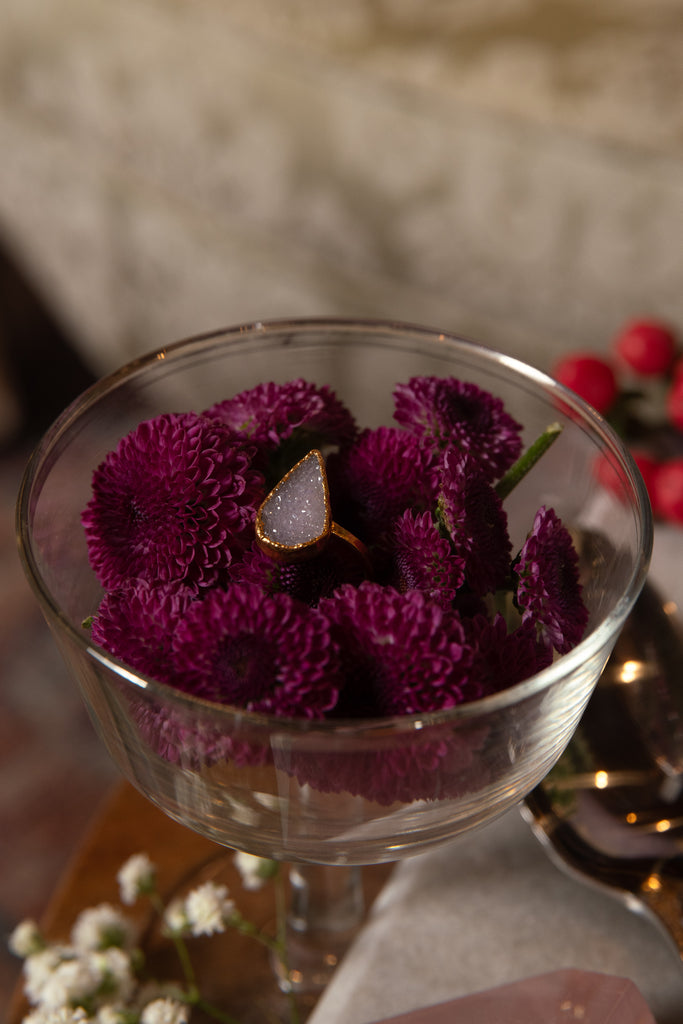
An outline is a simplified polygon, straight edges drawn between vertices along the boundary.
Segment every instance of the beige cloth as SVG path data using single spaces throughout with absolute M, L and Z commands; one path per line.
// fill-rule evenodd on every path
M 460 837 L 444 847 L 399 864 L 373 911 L 370 920 L 341 965 L 308 1024 L 363 1024 L 541 973 L 572 967 L 630 978 L 643 994 L 658 1024 L 679 1024 L 683 1018 L 683 967 L 668 940 L 649 919 L 638 916 L 610 896 L 570 878 L 552 864 L 516 809 L 483 830 Z
M 629 980 L 599 973 L 569 969 L 544 974 L 392 1017 L 382 1024 L 500 1024 L 501 1020 L 514 1024 L 565 1024 L 572 1020 L 588 1024 L 656 1024 L 638 988 Z

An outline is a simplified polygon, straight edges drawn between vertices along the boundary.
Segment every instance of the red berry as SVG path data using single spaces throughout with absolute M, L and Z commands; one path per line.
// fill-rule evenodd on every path
M 670 368 L 676 352 L 676 339 L 671 329 L 663 323 L 652 320 L 644 320 L 630 323 L 618 334 L 614 342 L 614 349 L 621 362 L 641 376 L 661 376 L 666 374 Z
M 612 494 L 618 496 L 623 489 L 621 478 L 612 461 L 605 455 L 600 455 L 596 457 L 593 467 L 594 476 L 605 489 Z
M 675 376 L 666 396 L 666 414 L 669 422 L 676 428 L 683 431 L 683 374 L 679 370 Z
M 563 358 L 555 367 L 554 376 L 561 383 L 575 392 L 598 411 L 605 414 L 616 398 L 618 389 L 614 371 L 606 360 L 590 354 L 575 354 Z
M 606 456 L 599 456 L 594 465 L 594 474 L 603 487 L 618 497 L 623 494 L 623 478 L 620 472 Z M 655 479 L 661 465 L 656 458 L 650 454 L 639 450 L 631 450 L 631 454 L 643 478 L 653 509 L 655 505 Z
M 656 472 L 653 485 L 653 492 L 654 496 L 653 507 L 660 516 L 669 521 L 683 525 L 683 458 L 676 458 L 662 464 Z

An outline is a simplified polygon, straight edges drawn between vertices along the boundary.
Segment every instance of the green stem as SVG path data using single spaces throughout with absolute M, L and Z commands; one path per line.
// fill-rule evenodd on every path
M 187 946 L 181 936 L 171 932 L 170 936 L 176 950 L 182 969 L 185 980 L 189 990 L 194 995 L 191 1001 L 195 1002 L 195 993 L 198 997 L 198 992 L 196 978 Z M 148 894 L 151 903 L 162 922 L 165 910 L 165 906 L 160 895 L 157 891 L 153 891 Z
M 251 938 L 265 946 L 270 951 L 280 955 L 280 948 L 277 940 L 272 938 L 266 933 L 258 928 L 247 920 L 236 914 L 229 920 L 229 926 L 242 935 Z
M 192 991 L 197 991 L 196 976 L 194 971 L 186 944 L 182 938 L 178 936 L 171 936 L 184 973 L 186 982 Z
M 504 500 L 558 438 L 563 429 L 560 423 L 552 423 L 542 433 L 509 469 L 496 485 L 495 489 L 499 497 Z

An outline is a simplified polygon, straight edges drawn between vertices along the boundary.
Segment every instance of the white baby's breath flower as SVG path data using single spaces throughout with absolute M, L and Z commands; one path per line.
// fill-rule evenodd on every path
M 131 905 L 136 902 L 138 896 L 148 894 L 153 891 L 156 881 L 156 868 L 146 853 L 139 853 L 132 856 L 122 865 L 117 874 L 117 879 L 119 886 L 121 899 L 124 904 Z
M 192 934 L 196 936 L 207 935 L 224 931 L 235 910 L 234 902 L 228 897 L 228 890 L 226 886 L 217 884 L 212 881 L 208 881 L 190 892 L 185 901 L 185 910 Z
M 130 948 L 134 943 L 135 938 L 133 925 L 122 912 L 110 904 L 103 903 L 94 907 L 88 908 L 79 914 L 72 929 L 71 940 L 75 948 L 81 951 L 104 949 L 112 946 Z
M 131 1019 L 131 1012 L 119 1004 L 111 1004 L 107 1003 L 99 1008 L 95 1017 L 96 1024 L 127 1024 Z
M 25 990 L 28 1001 L 34 1005 L 40 1005 L 42 1001 L 42 992 L 50 980 L 54 972 L 69 952 L 56 947 L 48 947 L 27 957 L 24 963 Z
M 132 1010 L 137 1010 L 138 1015 L 147 1004 L 158 999 L 169 999 L 179 1002 L 185 1002 L 185 990 L 178 981 L 150 979 L 139 986 L 130 1005 Z
M 166 930 L 170 935 L 180 936 L 185 934 L 190 931 L 190 924 L 187 914 L 184 900 L 180 899 L 175 899 L 167 907 L 164 913 L 163 922 Z
M 45 941 L 39 927 L 33 919 L 26 919 L 16 926 L 9 937 L 8 944 L 10 951 L 18 957 L 25 958 L 45 948 Z
M 57 1009 L 67 1006 L 76 1006 L 92 1000 L 100 986 L 101 978 L 98 972 L 88 958 L 75 956 L 61 961 L 46 979 L 41 989 L 38 1001 L 41 1006 L 47 1009 Z
M 88 954 L 88 962 L 93 975 L 98 978 L 97 993 L 106 996 L 109 1001 L 127 1002 L 133 995 L 137 984 L 130 955 L 121 949 L 114 947 Z
M 186 1004 L 171 999 L 163 998 L 154 1000 L 143 1009 L 140 1020 L 141 1024 L 186 1024 L 189 1020 L 189 1009 Z
M 241 876 L 242 885 L 248 890 L 259 890 L 277 871 L 277 862 L 268 859 L 240 851 L 234 855 L 234 862 Z
M 42 1008 L 36 1008 L 23 1018 L 22 1024 L 85 1024 L 89 1019 L 85 1010 L 81 1007 L 72 1008 L 70 1007 L 62 1007 L 53 1010 L 49 1010 Z

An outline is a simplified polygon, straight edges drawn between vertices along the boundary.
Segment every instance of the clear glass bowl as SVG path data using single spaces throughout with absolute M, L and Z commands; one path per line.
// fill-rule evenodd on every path
M 535 786 L 551 768 L 571 736 L 646 574 L 652 539 L 651 513 L 642 481 L 628 453 L 601 417 L 551 379 L 511 358 L 436 331 L 391 323 L 332 320 L 256 323 L 187 340 L 135 361 L 86 391 L 51 427 L 27 467 L 18 505 L 19 544 L 24 565 L 62 653 L 79 684 L 97 730 L 123 775 L 173 818 L 224 845 L 288 861 L 323 864 L 372 864 L 418 852 L 500 815 Z M 258 383 L 303 378 L 332 387 L 364 427 L 391 423 L 393 386 L 419 374 L 459 377 L 495 393 L 523 426 L 528 444 L 552 421 L 564 424 L 560 438 L 505 502 L 514 546 L 520 547 L 540 504 L 550 504 L 567 525 L 591 539 L 584 562 L 585 596 L 591 619 L 585 640 L 549 668 L 507 691 L 441 713 L 377 720 L 308 722 L 253 714 L 191 697 L 136 673 L 92 645 L 82 622 L 96 610 L 102 594 L 89 564 L 80 515 L 89 498 L 92 471 L 123 436 L 142 420 L 166 411 L 199 410 Z

